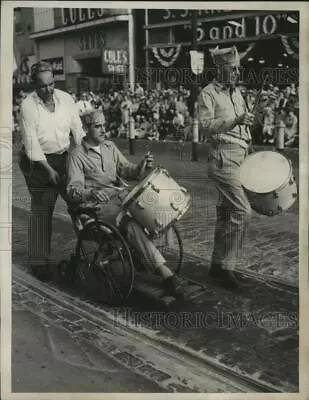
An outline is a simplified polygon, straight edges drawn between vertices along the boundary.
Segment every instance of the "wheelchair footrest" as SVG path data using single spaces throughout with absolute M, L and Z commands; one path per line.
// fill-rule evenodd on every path
M 166 295 L 161 285 L 162 281 L 161 277 L 149 275 L 142 273 L 138 273 L 135 277 L 134 288 L 136 292 L 142 295 L 165 305 L 168 305 L 172 303 L 176 300 L 175 297 Z

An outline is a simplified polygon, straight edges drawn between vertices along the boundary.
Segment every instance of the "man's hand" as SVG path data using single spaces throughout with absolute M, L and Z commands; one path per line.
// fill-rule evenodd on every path
M 60 179 L 60 177 L 57 171 L 56 171 L 52 168 L 51 168 L 48 170 L 49 180 L 53 185 L 57 185 L 59 183 Z
M 245 112 L 245 113 L 238 117 L 236 121 L 236 124 L 250 126 L 252 126 L 254 122 L 255 116 L 254 114 L 249 112 Z
M 148 170 L 149 169 L 153 167 L 153 162 L 154 158 L 152 154 L 150 153 L 152 152 L 147 152 L 144 157 L 145 162 L 145 166 Z
M 103 203 L 107 203 L 109 200 L 109 196 L 106 195 L 103 190 L 92 190 L 91 192 L 92 196 L 95 200 L 100 202 Z

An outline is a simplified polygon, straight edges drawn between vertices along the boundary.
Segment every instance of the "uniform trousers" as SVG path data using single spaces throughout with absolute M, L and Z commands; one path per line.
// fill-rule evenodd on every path
M 213 181 L 218 192 L 219 196 L 216 208 L 216 222 L 214 240 L 214 246 L 212 256 L 212 266 L 218 265 L 225 269 L 233 269 L 235 261 L 240 258 L 244 239 L 251 216 L 251 207 L 240 181 L 240 166 L 249 151 L 238 144 L 212 143 L 210 147 L 208 171 L 209 178 Z

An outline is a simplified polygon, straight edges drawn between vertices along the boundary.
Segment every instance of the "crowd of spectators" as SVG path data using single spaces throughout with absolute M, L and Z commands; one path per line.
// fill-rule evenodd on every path
M 190 91 L 180 85 L 177 89 L 158 90 L 160 89 L 145 90 L 141 85 L 136 84 L 135 90 L 123 90 L 94 93 L 90 91 L 77 94 L 69 91 L 75 102 L 81 116 L 95 109 L 102 111 L 105 117 L 107 134 L 110 138 L 124 138 L 129 137 L 130 121 L 130 115 L 134 122 L 134 137 L 152 140 L 169 140 L 188 141 L 192 140 L 192 118 L 189 112 L 189 105 Z M 298 117 L 299 113 L 298 94 L 298 87 L 292 84 L 283 89 L 270 85 L 262 92 L 259 103 L 256 109 L 256 118 L 255 123 L 251 130 L 254 144 L 267 145 L 274 145 L 279 124 L 284 127 L 284 140 L 285 146 L 298 146 Z M 14 96 L 13 112 L 14 137 L 18 137 L 19 127 L 18 119 L 21 101 L 28 94 L 21 92 Z M 241 91 L 250 110 L 252 109 L 258 91 L 241 87 Z M 207 137 L 199 137 L 200 142 L 207 141 Z

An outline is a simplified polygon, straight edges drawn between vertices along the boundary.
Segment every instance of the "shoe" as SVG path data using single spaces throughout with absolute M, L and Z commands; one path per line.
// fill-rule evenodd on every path
M 48 264 L 42 265 L 32 265 L 31 267 L 33 275 L 38 279 L 45 282 L 50 281 L 52 278 L 52 273 Z
M 231 271 L 226 270 L 221 267 L 221 265 L 217 264 L 212 264 L 212 265 L 209 272 L 209 277 L 217 281 L 218 285 L 227 289 L 238 289 L 240 288 L 240 284 L 234 273 Z
M 181 282 L 177 276 L 175 275 L 172 276 L 168 278 L 163 281 L 163 286 L 166 294 L 174 297 L 180 299 L 184 299 L 185 296 L 184 295 L 183 288 Z

